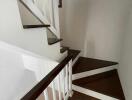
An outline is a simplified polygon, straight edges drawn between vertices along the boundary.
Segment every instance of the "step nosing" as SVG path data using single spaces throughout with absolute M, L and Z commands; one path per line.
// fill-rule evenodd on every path
M 101 94 L 104 95 L 118 99 L 122 99 L 121 98 L 116 96 L 110 95 L 103 93 L 100 92 L 90 88 L 88 88 L 80 87 L 82 88 L 90 90 Z M 79 85 L 73 84 L 75 85 L 81 87 Z M 74 91 L 76 91 L 75 89 Z M 81 92 L 80 91 L 80 93 L 81 93 Z
M 73 75 L 82 73 L 95 70 L 105 68 L 112 66 L 115 66 L 113 65 L 108 65 L 110 66 L 105 66 L 97 68 L 95 68 L 87 70 L 76 72 L 73 71 Z M 116 63 L 115 65 L 117 65 Z M 87 65 L 87 67 L 88 67 L 88 66 Z
M 118 65 L 118 62 L 115 62 L 102 60 L 89 58 L 80 57 L 74 65 L 73 68 L 73 74 L 81 73 L 82 72 L 94 70 L 107 67 Z
M 95 91 L 99 93 L 103 93 L 103 94 L 117 98 L 125 98 L 124 95 L 120 81 L 118 74 L 117 69 L 116 69 L 109 71 L 105 72 L 90 76 L 78 79 L 73 81 L 73 84 L 79 86 L 83 88 L 89 89 Z M 126 99 L 122 99 L 120 100 L 124 100 Z M 112 91 L 113 90 L 115 91 Z

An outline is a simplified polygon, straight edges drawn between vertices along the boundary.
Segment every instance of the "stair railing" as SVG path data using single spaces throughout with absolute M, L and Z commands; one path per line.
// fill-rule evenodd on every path
M 49 74 L 45 77 L 36 85 L 23 97 L 22 96 L 21 100 L 37 100 L 35 99 L 40 100 L 37 98 L 41 95 L 43 95 L 43 100 L 50 100 L 50 99 L 52 95 L 52 100 L 68 100 L 68 97 L 72 95 L 72 56 L 67 56 L 64 60 L 59 63 Z M 50 88 L 50 93 L 49 91 Z

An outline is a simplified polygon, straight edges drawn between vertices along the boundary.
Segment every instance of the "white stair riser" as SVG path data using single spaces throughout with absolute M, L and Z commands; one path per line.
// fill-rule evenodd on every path
M 96 98 L 102 100 L 119 100 L 119 99 L 108 96 L 94 91 L 80 87 L 76 85 L 72 85 L 73 90 L 77 91 L 83 94 Z
M 98 74 L 109 71 L 114 69 L 118 69 L 117 68 L 118 65 L 114 65 L 112 66 L 106 67 L 93 70 L 89 71 L 87 71 L 75 74 L 72 75 L 72 80 L 74 80 L 86 77 Z

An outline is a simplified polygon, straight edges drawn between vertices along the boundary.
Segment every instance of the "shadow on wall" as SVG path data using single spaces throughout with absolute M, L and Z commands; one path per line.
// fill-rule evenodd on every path
M 120 53 L 122 40 L 122 35 L 124 32 L 124 30 L 127 17 L 125 16 L 127 12 L 126 10 L 127 8 L 126 1 L 122 0 L 74 0 L 64 0 L 63 13 L 62 17 L 65 16 L 65 19 L 62 20 L 62 27 L 63 25 L 62 35 L 61 35 L 64 40 L 63 45 L 69 46 L 74 49 L 80 49 L 85 56 L 90 57 L 95 57 L 100 59 L 116 61 L 119 61 L 120 57 Z
M 95 42 L 92 38 L 90 42 L 90 40 L 88 40 L 86 45 L 86 49 L 84 49 L 84 56 L 87 57 L 95 57 L 96 53 L 95 55 L 96 52 L 95 49 L 96 51 Z
M 63 2 L 64 5 L 62 9 L 63 9 L 60 15 L 61 17 L 62 31 L 61 36 L 64 40 L 62 44 L 66 46 L 68 46 L 73 49 L 78 49 L 82 51 L 83 54 L 84 42 L 84 41 L 87 29 L 87 21 L 86 19 L 88 18 L 87 11 L 88 13 L 87 9 L 88 5 L 88 0 L 82 0 L 84 1 L 78 0 L 64 0 Z

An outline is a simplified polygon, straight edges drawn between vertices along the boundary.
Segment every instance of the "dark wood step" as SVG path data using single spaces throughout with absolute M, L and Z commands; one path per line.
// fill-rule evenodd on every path
M 95 75 L 84 78 L 79 79 L 74 81 L 73 82 L 74 85 L 77 85 L 81 87 L 85 88 L 101 93 L 109 96 L 114 97 L 121 100 L 125 100 L 124 94 L 122 88 L 119 77 L 117 71 L 118 70 L 114 70 L 106 72 L 99 74 Z
M 70 49 L 68 51 L 68 56 L 73 56 L 72 60 L 73 60 L 78 56 L 81 51 L 80 50 L 76 50 Z
M 59 0 L 59 4 L 58 7 L 61 8 L 62 8 L 62 0 Z
M 63 39 L 52 38 L 48 38 L 48 43 L 49 45 L 53 45 L 54 44 L 62 41 Z
M 24 30 L 25 29 L 34 28 L 39 28 L 46 27 L 50 27 L 50 25 L 23 25 Z
M 80 93 L 76 91 L 74 91 L 74 93 L 72 97 L 67 100 L 100 100 L 95 98 L 94 98 L 84 94 Z
M 114 62 L 102 60 L 90 58 L 80 57 L 77 61 L 73 67 L 73 74 L 79 73 L 92 70 L 101 68 L 110 66 L 119 64 L 116 62 Z
M 60 53 L 63 53 L 69 50 L 69 47 L 62 46 L 61 50 L 60 48 Z

